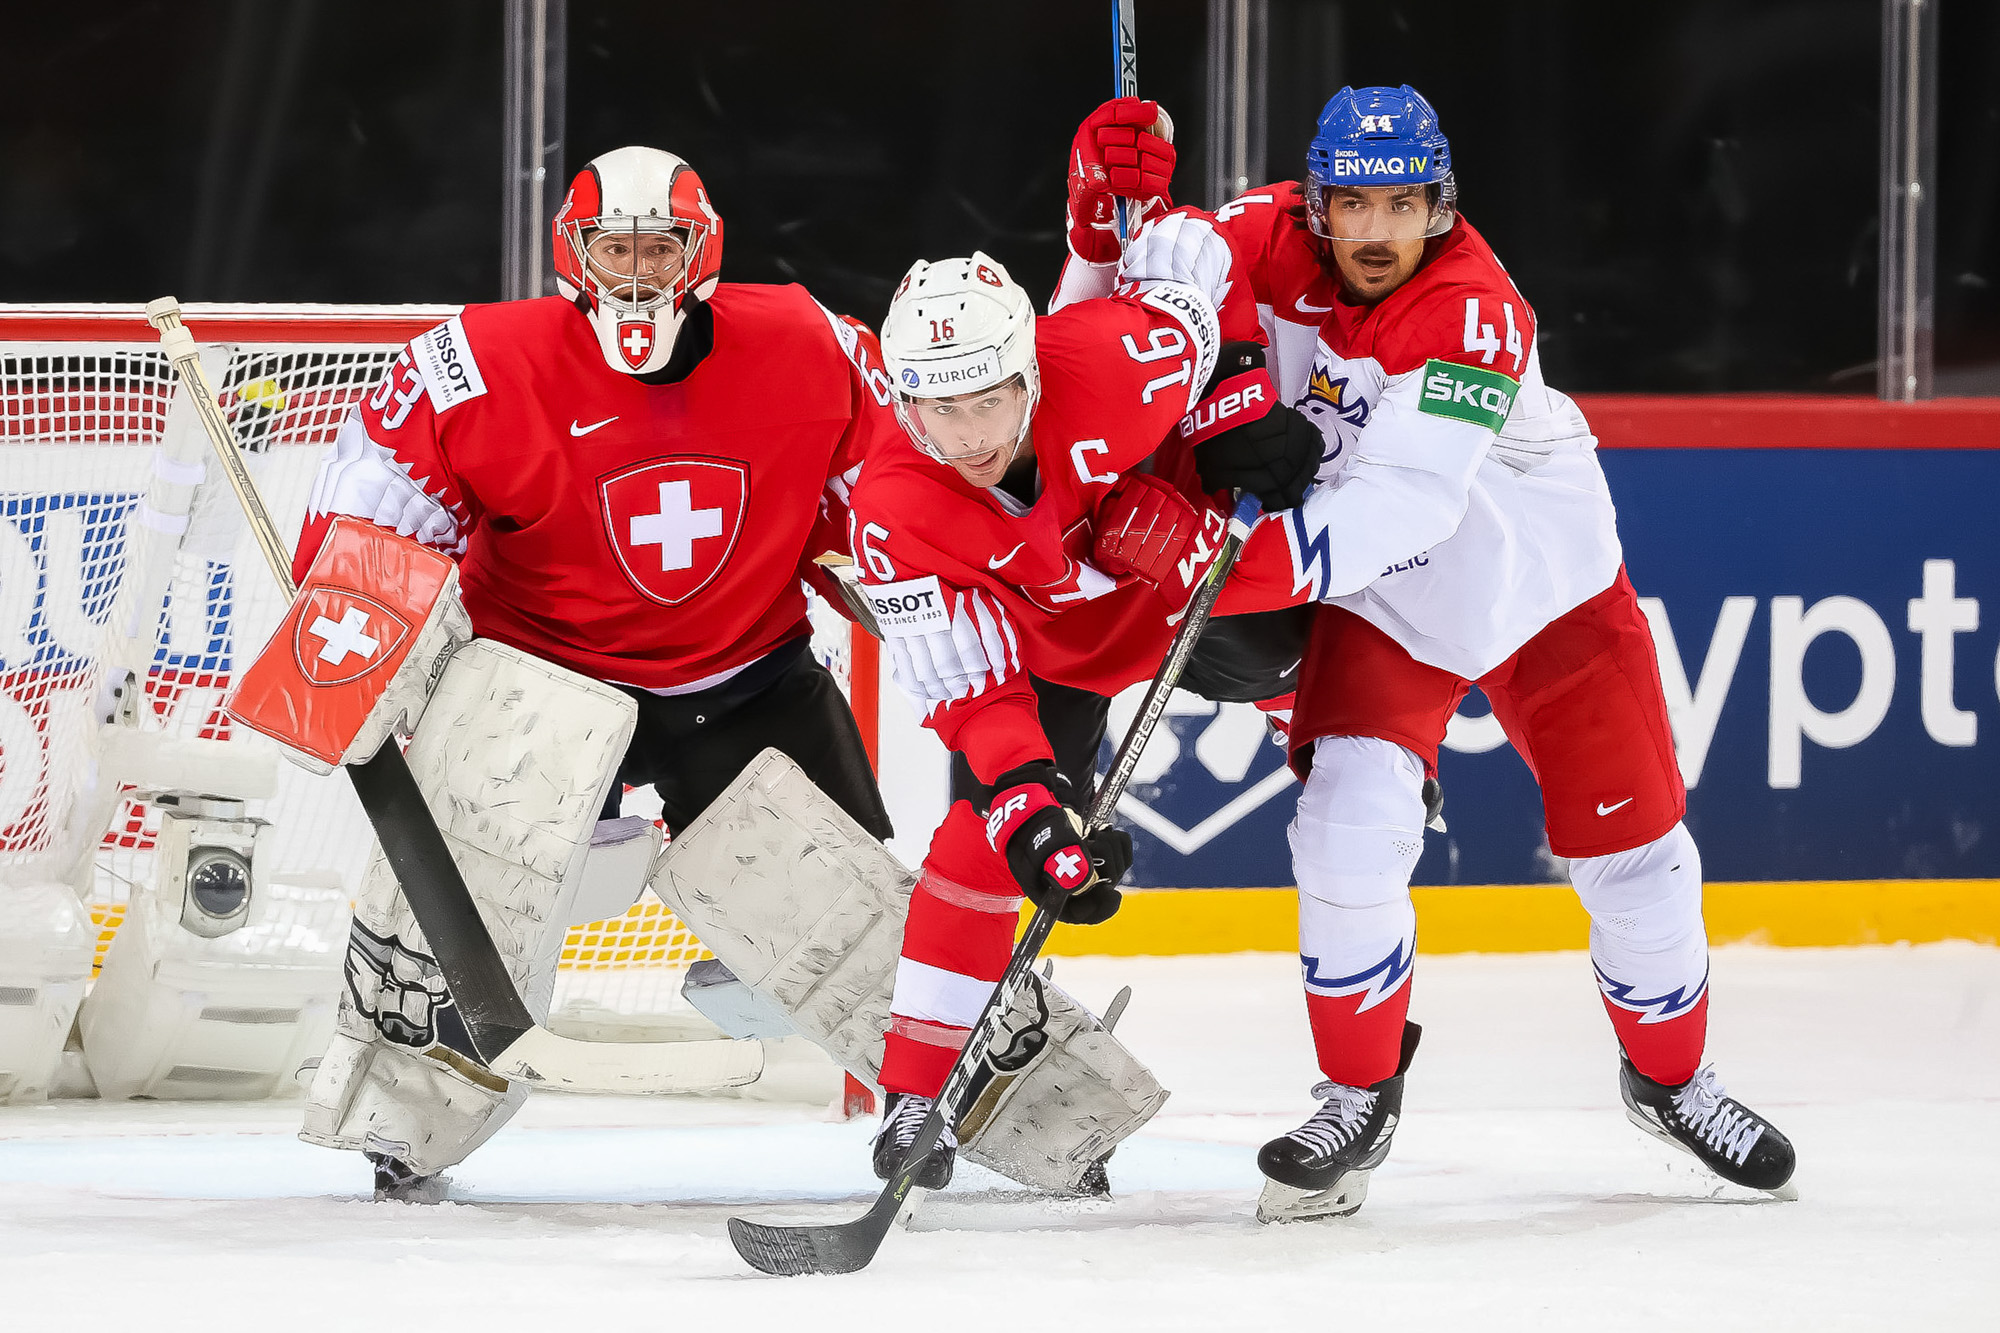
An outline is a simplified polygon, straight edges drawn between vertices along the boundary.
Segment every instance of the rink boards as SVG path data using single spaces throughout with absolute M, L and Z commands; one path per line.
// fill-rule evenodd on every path
M 1714 918 L 1741 915 L 1721 937 L 1824 944 L 1886 939 L 1995 938 L 2000 896 L 2000 545 L 1992 514 L 2000 488 L 2000 401 L 1891 405 L 1862 399 L 1583 399 L 1600 440 L 1631 574 L 1653 623 Z M 1546 948 L 1581 944 L 1581 919 L 1543 835 L 1537 788 L 1475 692 L 1454 724 L 1441 763 L 1449 833 L 1431 833 L 1415 881 L 1426 886 L 1529 886 L 1425 895 L 1427 947 Z M 1241 708 L 1187 704 L 1150 782 L 1136 786 L 1124 810 L 1139 847 L 1133 882 L 1163 888 L 1266 888 L 1291 884 L 1285 833 L 1297 792 L 1274 745 L 1258 745 Z M 1227 895 L 1209 915 L 1192 900 L 1160 905 L 1161 930 L 1132 926 L 1135 952 L 1249 933 L 1237 947 L 1286 948 L 1291 896 L 1260 909 L 1257 895 Z

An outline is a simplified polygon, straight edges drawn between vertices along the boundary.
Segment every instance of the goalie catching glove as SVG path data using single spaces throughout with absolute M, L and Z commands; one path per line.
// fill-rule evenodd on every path
M 1192 447 L 1201 487 L 1209 492 L 1242 491 L 1254 495 L 1267 513 L 1298 506 L 1320 467 L 1324 445 L 1318 429 L 1302 413 L 1281 404 L 1265 368 L 1264 348 L 1250 341 L 1225 344 L 1203 396 L 1180 424 L 1179 433 Z
M 987 817 L 987 841 L 1003 858 L 1028 899 L 1046 908 L 1060 894 L 1068 894 L 1057 914 L 1059 920 L 1070 924 L 1099 924 L 1115 914 L 1123 897 L 1115 886 L 1132 864 L 1131 836 L 1114 828 L 1085 833 L 1081 816 L 1058 800 L 1050 786 L 1062 782 L 1051 762 L 1038 761 L 1018 767 L 1001 777 Z

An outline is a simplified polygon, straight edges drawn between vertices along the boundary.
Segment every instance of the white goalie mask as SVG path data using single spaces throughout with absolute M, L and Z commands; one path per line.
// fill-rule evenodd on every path
M 656 149 L 633 145 L 596 157 L 575 178 L 551 225 L 558 291 L 581 307 L 595 329 L 602 354 L 613 370 L 645 375 L 666 365 L 690 299 L 708 300 L 719 282 L 723 223 L 711 205 L 699 176 L 679 156 Z
M 895 411 L 908 436 L 925 452 L 947 464 L 1001 450 L 1011 460 L 1028 434 L 1040 390 L 1034 350 L 1034 310 L 1030 298 L 997 261 L 977 251 L 968 258 L 916 262 L 900 282 L 881 330 L 881 347 L 895 393 Z

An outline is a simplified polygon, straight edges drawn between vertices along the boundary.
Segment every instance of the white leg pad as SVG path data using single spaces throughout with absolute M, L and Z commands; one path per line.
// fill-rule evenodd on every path
M 58 883 L 34 883 L 0 887 L 0 1105 L 45 1101 L 59 1069 L 62 1052 L 91 972 L 96 936 L 85 909 L 69 886 Z
M 958 1128 L 963 1156 L 1033 1188 L 1059 1193 L 1076 1191 L 1089 1168 L 1150 1119 L 1169 1096 L 1154 1076 L 1085 1008 L 1052 983 L 1031 973 L 1009 1012 L 1010 1043 L 996 1043 L 994 1060 L 1010 1065 L 1009 1052 L 1027 1056 L 1025 1065 L 993 1073 Z M 1031 1033 L 1046 1039 L 1037 1044 Z
M 797 1030 L 859 1078 L 877 1084 L 913 876 L 782 754 L 768 749 L 664 852 L 651 880 L 655 892 L 748 988 L 783 1012 Z M 1019 1045 L 1027 1061 L 996 1076 L 977 1099 L 962 1136 L 966 1156 L 1035 1188 L 1073 1191 L 1089 1166 L 1148 1119 L 1167 1097 L 1151 1074 L 1083 1007 L 1038 979 L 1017 998 L 1016 1031 L 1043 1034 Z
M 878 1081 L 892 990 L 914 876 L 776 749 L 767 749 L 748 765 L 732 785 L 668 845 L 651 875 L 654 892 L 743 983 L 777 1005 L 799 1031 L 850 1072 L 872 1084 Z
M 539 1022 L 546 1017 L 562 941 L 572 921 L 623 894 L 620 911 L 637 896 L 636 870 L 657 844 L 648 830 L 617 830 L 599 880 L 584 872 L 601 808 L 636 722 L 636 706 L 624 693 L 497 643 L 477 639 L 450 659 L 407 750 L 407 759 L 528 1010 Z M 303 1139 L 329 1147 L 389 1152 L 425 1174 L 456 1164 L 501 1127 L 527 1095 L 466 1059 L 469 1044 L 427 944 L 379 850 L 366 875 L 349 944 L 338 1035 L 312 1081 Z

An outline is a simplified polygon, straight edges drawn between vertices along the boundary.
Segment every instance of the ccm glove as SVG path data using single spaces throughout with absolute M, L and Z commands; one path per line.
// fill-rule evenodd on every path
M 1180 609 L 1220 554 L 1228 520 L 1216 509 L 1198 508 L 1173 486 L 1153 474 L 1131 473 L 1121 477 L 1098 504 L 1094 522 L 1093 564 L 1115 578 L 1133 577 L 1152 585 L 1176 609 Z
M 1117 829 L 1105 829 L 1084 837 L 1081 816 L 1057 800 L 1049 787 L 1038 782 L 1023 782 L 1000 790 L 993 799 L 987 821 L 988 843 L 1002 855 L 1025 895 L 1039 906 L 1048 906 L 1062 891 L 1070 894 L 1058 913 L 1060 922 L 1089 925 L 1101 923 L 1116 913 L 1123 896 L 1114 885 L 1130 867 L 1133 847 L 1129 835 Z
M 1142 219 L 1171 209 L 1169 184 L 1176 160 L 1171 121 L 1155 101 L 1122 97 L 1106 103 L 1090 114 L 1077 131 L 1071 150 L 1068 179 L 1068 238 L 1070 250 L 1087 263 L 1110 264 L 1120 259 L 1114 199 L 1120 197 L 1133 201 L 1127 223 L 1135 232 Z
M 1218 367 L 1201 399 L 1181 422 L 1180 435 L 1191 443 L 1201 487 L 1210 491 L 1245 491 L 1255 496 L 1267 513 L 1297 507 L 1320 467 L 1324 443 L 1316 427 L 1304 415 L 1278 402 L 1276 390 L 1265 369 L 1263 348 L 1253 342 L 1227 343 L 1220 353 Z

